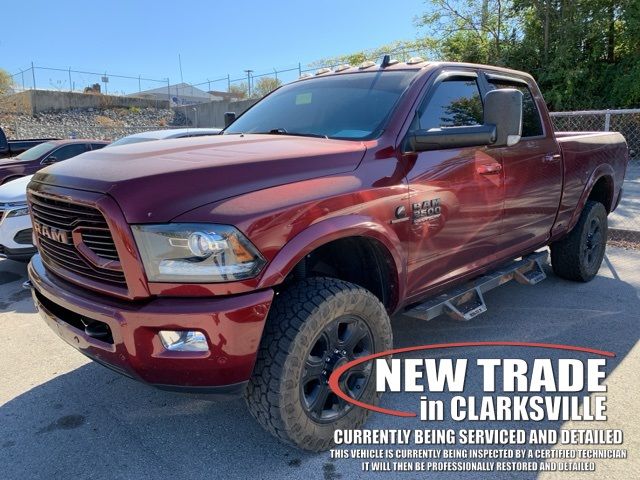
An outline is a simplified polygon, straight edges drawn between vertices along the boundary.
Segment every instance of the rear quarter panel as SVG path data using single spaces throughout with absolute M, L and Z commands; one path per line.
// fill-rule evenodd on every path
M 564 168 L 564 185 L 562 198 L 553 232 L 554 239 L 570 230 L 575 225 L 593 187 L 600 178 L 607 177 L 612 181 L 613 193 L 610 204 L 605 206 L 610 212 L 615 205 L 623 183 L 628 161 L 628 149 L 625 139 L 621 134 L 613 132 L 577 132 L 573 134 L 566 132 L 558 132 L 557 137 L 563 156 Z

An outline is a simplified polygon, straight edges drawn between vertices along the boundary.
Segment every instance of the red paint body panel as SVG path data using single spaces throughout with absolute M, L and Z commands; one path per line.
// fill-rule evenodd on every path
M 113 334 L 114 344 L 108 344 L 88 336 L 82 330 L 75 328 L 45 309 L 36 295 L 35 300 L 41 314 L 51 328 L 70 345 L 91 357 L 143 382 L 163 386 L 213 387 L 240 383 L 248 379 L 253 368 L 265 321 L 273 296 L 273 290 L 262 290 L 244 296 L 215 299 L 156 299 L 142 304 L 127 302 L 93 294 L 60 280 L 46 271 L 40 259 L 37 255 L 29 265 L 29 275 L 38 293 L 63 308 L 108 324 Z M 164 350 L 157 335 L 158 330 L 194 329 L 204 333 L 210 345 L 210 351 L 205 354 L 189 352 L 170 352 Z
M 569 232 L 592 188 L 601 177 L 611 182 L 612 194 L 610 210 L 618 199 L 628 159 L 626 145 L 619 133 L 562 135 L 556 138 L 542 96 L 530 75 L 492 67 L 464 64 L 433 64 L 390 68 L 416 69 L 416 76 L 395 107 L 380 138 L 367 141 L 333 140 L 276 135 L 239 135 L 150 142 L 91 153 L 92 162 L 66 162 L 37 175 L 29 186 L 33 191 L 92 205 L 101 211 L 110 225 L 129 288 L 123 292 L 87 283 L 64 272 L 45 270 L 36 256 L 29 271 L 36 290 L 55 303 L 113 326 L 117 353 L 102 351 L 86 337 L 75 347 L 114 364 L 149 383 L 193 385 L 218 385 L 248 380 L 273 292 L 301 259 L 323 244 L 344 237 L 365 237 L 378 243 L 393 271 L 394 296 L 387 305 L 391 313 L 545 245 Z M 525 139 L 511 148 L 476 147 L 415 153 L 403 150 L 405 137 L 418 105 L 443 72 L 450 70 L 476 74 L 481 81 L 485 72 L 511 76 L 527 83 L 541 113 L 544 135 Z M 268 261 L 257 277 L 238 282 L 199 284 L 147 282 L 129 224 L 162 222 L 213 223 L 236 226 Z M 163 358 L 154 331 L 171 325 L 185 329 L 196 328 L 206 332 L 216 357 L 221 338 L 227 366 L 218 366 L 213 358 Z M 394 213 L 399 206 L 412 213 L 412 204 L 438 199 L 442 213 L 422 221 L 410 217 L 399 221 Z M 78 333 L 44 315 L 66 340 Z

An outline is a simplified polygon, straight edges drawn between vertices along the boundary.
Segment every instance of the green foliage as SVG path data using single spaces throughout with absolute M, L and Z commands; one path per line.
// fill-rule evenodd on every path
M 2 69 L 0 69 L 0 94 L 3 94 L 7 92 L 13 84 L 13 82 L 12 78 L 8 72 Z
M 418 25 L 439 41 L 438 55 L 443 59 L 500 65 L 530 72 L 536 77 L 550 107 L 556 110 L 640 107 L 640 1 L 633 0 L 434 0 L 428 13 L 419 18 Z
M 234 94 L 237 98 L 242 99 L 244 99 L 248 97 L 248 88 L 247 83 L 243 82 L 229 86 L 228 92 Z
M 430 10 L 417 19 L 417 26 L 426 30 L 429 37 L 437 40 L 439 57 L 453 61 L 465 61 L 478 63 L 503 64 L 506 51 L 514 47 L 518 19 L 514 14 L 512 1 L 508 0 L 434 0 L 429 2 Z
M 334 65 L 342 63 L 358 64 L 365 60 L 379 59 L 383 53 L 394 53 L 401 61 L 417 53 L 407 53 L 418 49 L 424 58 L 500 65 L 529 72 L 536 77 L 547 102 L 552 110 L 598 109 L 611 108 L 640 108 L 640 0 L 432 0 L 427 2 L 428 11 L 417 18 L 416 24 L 425 37 L 414 41 L 397 42 L 374 49 L 316 61 L 315 66 Z
M 281 80 L 273 77 L 260 77 L 255 83 L 252 92 L 252 97 L 260 98 L 266 95 L 281 86 L 282 84 Z
M 405 61 L 414 56 L 421 56 L 426 59 L 433 58 L 437 43 L 435 40 L 428 38 L 422 38 L 409 41 L 398 41 L 375 48 L 338 56 L 326 58 L 311 63 L 311 66 L 319 67 L 330 66 L 336 66 L 346 64 L 356 66 L 367 60 L 379 60 L 383 55 L 388 54 L 401 61 Z

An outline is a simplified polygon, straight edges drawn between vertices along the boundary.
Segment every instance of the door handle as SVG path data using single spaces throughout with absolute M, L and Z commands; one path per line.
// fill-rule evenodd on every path
M 544 154 L 543 159 L 542 159 L 544 163 L 555 163 L 561 159 L 561 155 L 558 153 L 554 154 L 550 153 L 545 155 Z
M 476 169 L 477 173 L 481 175 L 494 175 L 502 173 L 502 165 L 499 163 L 492 163 L 488 164 L 478 165 Z

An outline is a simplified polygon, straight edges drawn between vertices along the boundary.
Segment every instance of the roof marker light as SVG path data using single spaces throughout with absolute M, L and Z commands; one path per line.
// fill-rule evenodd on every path
M 373 61 L 365 61 L 359 65 L 359 69 L 366 69 L 374 66 L 377 64 Z
M 426 62 L 425 61 L 422 57 L 417 56 L 416 57 L 412 57 L 406 62 L 409 66 L 410 65 L 422 63 Z

